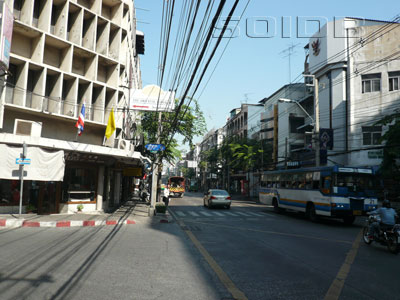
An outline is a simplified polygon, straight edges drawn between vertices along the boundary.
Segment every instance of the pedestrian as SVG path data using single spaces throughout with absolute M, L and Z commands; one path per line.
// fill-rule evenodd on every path
M 168 207 L 169 201 L 169 187 L 167 184 L 163 190 L 163 202 L 166 204 L 164 205 Z

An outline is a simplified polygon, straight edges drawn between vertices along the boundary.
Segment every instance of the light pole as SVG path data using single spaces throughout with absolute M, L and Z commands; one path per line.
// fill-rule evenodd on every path
M 315 86 L 314 96 L 315 114 L 315 119 L 309 114 L 299 102 L 299 101 L 294 100 L 285 98 L 279 98 L 278 101 L 282 103 L 293 103 L 297 104 L 297 106 L 301 108 L 301 109 L 308 117 L 312 121 L 311 125 L 313 125 L 313 139 L 315 143 L 315 147 L 316 155 L 315 159 L 316 161 L 316 166 L 320 166 L 320 157 L 319 136 L 319 102 L 318 83 L 318 79 L 313 75 L 306 75 L 313 78 L 313 83 L 311 84 L 306 84 L 311 86 Z
M 278 101 L 282 103 L 294 103 L 298 105 L 306 115 L 310 118 L 312 122 L 311 125 L 315 126 L 315 121 L 312 117 L 304 108 L 298 101 L 290 99 L 284 98 L 279 98 Z

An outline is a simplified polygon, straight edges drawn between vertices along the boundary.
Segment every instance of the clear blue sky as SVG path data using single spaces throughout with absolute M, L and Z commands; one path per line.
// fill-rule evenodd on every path
M 230 110 L 236 107 L 240 107 L 241 103 L 255 103 L 271 94 L 289 81 L 289 60 L 282 51 L 293 45 L 297 45 L 291 59 L 291 77 L 293 81 L 303 70 L 305 56 L 303 47 L 308 42 L 308 38 L 296 38 L 296 17 L 313 16 L 325 17 L 330 20 L 347 16 L 381 20 L 392 20 L 400 11 L 400 5 L 396 5 L 396 1 L 391 0 L 373 1 L 348 1 L 339 0 L 327 2 L 323 1 L 310 2 L 298 1 L 277 1 L 251 0 L 245 13 L 238 26 L 240 31 L 239 36 L 231 40 L 228 47 L 203 93 L 201 88 L 195 97 L 199 102 L 205 116 L 208 129 L 222 127 L 225 123 Z M 145 55 L 141 55 L 141 66 L 143 86 L 157 83 L 159 47 L 161 30 L 162 0 L 134 0 L 137 8 L 137 29 L 145 33 Z M 255 23 L 251 20 L 265 18 L 276 18 L 276 36 L 269 38 L 252 38 L 246 35 L 246 31 L 253 33 L 252 26 L 246 27 L 246 19 L 250 25 Z M 290 28 L 292 38 L 282 38 L 282 20 L 283 15 L 286 21 L 291 19 L 291 26 L 285 26 L 284 34 L 288 34 Z M 203 82 L 207 81 L 225 45 L 225 41 L 221 46 L 210 69 Z M 265 22 L 256 22 L 256 33 L 265 34 Z M 248 0 L 241 0 L 235 15 L 240 16 Z M 177 11 L 174 18 L 178 19 L 180 10 L 183 0 L 176 0 Z M 309 24 L 310 35 L 316 31 L 317 27 Z M 201 141 L 199 136 L 195 141 Z M 275 31 L 270 27 L 271 32 Z M 229 4 L 234 2 L 230 0 Z

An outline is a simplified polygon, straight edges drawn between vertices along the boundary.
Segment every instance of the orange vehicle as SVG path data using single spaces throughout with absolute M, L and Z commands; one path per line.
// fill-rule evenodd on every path
M 179 197 L 183 197 L 185 190 L 185 178 L 180 176 L 173 176 L 168 179 L 169 190 L 170 196 Z

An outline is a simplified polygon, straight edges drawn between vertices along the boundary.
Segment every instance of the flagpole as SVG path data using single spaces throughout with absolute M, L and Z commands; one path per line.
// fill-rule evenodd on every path
M 78 109 L 78 121 L 81 113 L 82 107 L 84 105 L 85 101 L 84 99 L 81 104 L 80 109 Z M 78 126 L 76 135 L 75 140 L 75 142 L 78 142 L 79 131 L 79 127 Z M 86 116 L 86 113 L 85 114 Z

